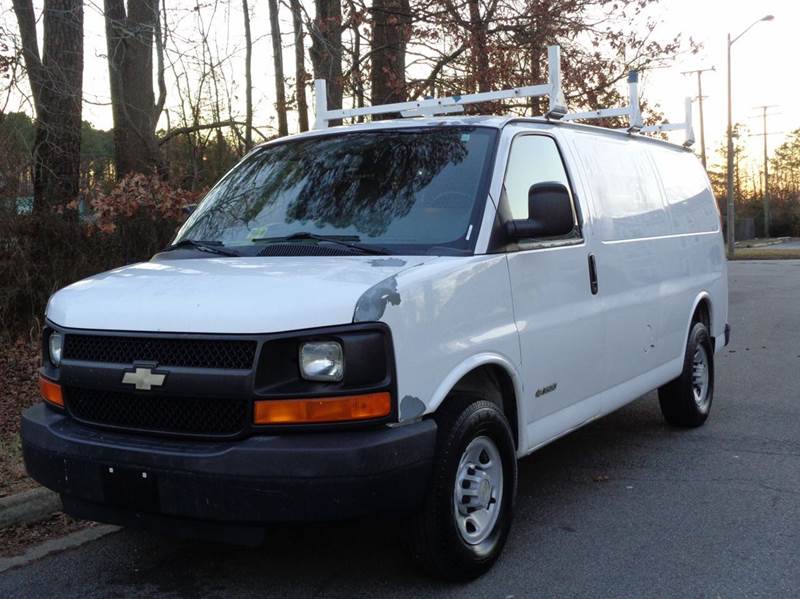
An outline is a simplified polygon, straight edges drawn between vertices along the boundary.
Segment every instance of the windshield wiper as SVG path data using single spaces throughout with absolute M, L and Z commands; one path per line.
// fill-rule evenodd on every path
M 215 241 L 201 241 L 190 239 L 184 239 L 169 246 L 161 251 L 166 252 L 186 248 L 191 248 L 200 251 L 230 257 L 238 257 L 241 255 L 231 250 L 224 249 L 221 242 Z
M 356 235 L 321 235 L 308 232 L 298 232 L 287 236 L 258 238 L 251 240 L 254 243 L 279 243 L 288 241 L 303 240 L 311 240 L 319 242 L 328 242 L 354 249 L 368 254 L 383 255 L 390 255 L 389 251 L 383 248 L 366 246 L 359 243 L 360 237 Z

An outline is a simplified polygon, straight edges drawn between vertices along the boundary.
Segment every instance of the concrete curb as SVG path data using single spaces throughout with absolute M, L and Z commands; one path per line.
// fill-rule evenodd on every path
M 61 511 L 62 505 L 58 494 L 43 487 L 39 487 L 0 499 L 0 529 L 36 521 Z
M 24 554 L 8 558 L 0 558 L 0 573 L 15 567 L 23 566 L 50 554 L 78 547 L 84 544 L 98 539 L 122 529 L 118 526 L 108 525 L 100 525 L 79 530 L 62 537 L 48 540 L 27 550 Z
M 739 242 L 736 243 L 736 247 L 743 248 L 757 248 L 766 247 L 779 244 L 792 239 L 791 237 L 779 237 L 777 238 L 772 238 L 768 239 L 760 238 Z

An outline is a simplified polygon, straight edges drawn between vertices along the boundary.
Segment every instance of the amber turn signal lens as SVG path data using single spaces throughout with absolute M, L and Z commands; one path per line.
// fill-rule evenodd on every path
M 278 400 L 263 400 L 255 402 L 254 413 L 254 423 L 263 425 L 272 424 L 290 424 L 323 423 L 372 419 L 388 416 L 391 411 L 391 398 L 388 392 L 329 398 Z
M 62 408 L 64 407 L 64 403 L 61 386 L 41 376 L 39 378 L 39 387 L 42 398 L 52 404 Z

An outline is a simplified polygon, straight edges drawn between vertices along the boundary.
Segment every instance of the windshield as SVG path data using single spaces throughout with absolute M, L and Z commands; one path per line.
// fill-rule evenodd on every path
M 227 245 L 248 256 L 247 246 L 257 246 L 294 236 L 309 240 L 298 233 L 344 239 L 395 253 L 402 253 L 469 252 L 476 236 L 482 202 L 478 202 L 479 194 L 486 194 L 485 182 L 496 133 L 494 129 L 474 127 L 436 127 L 347 133 L 289 141 L 255 150 L 214 187 L 179 232 L 175 242 L 190 240 Z

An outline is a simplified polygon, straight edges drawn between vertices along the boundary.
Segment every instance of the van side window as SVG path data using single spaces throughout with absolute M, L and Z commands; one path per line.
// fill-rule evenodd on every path
M 507 164 L 504 186 L 505 197 L 513 219 L 528 219 L 528 192 L 530 187 L 537 183 L 556 181 L 570 187 L 562 160 L 555 142 L 552 138 L 541 135 L 520 135 L 514 139 Z

